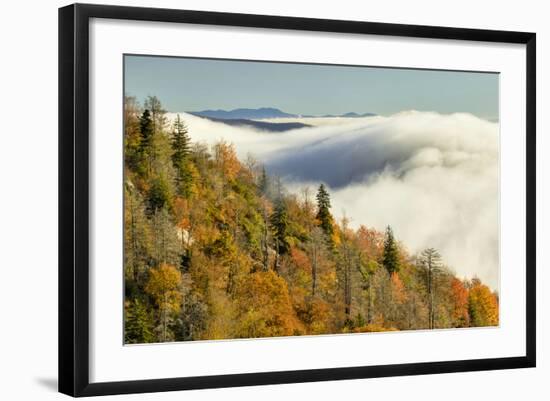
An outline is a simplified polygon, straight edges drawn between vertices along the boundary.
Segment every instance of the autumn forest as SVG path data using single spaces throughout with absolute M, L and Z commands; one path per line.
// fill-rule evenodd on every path
M 323 184 L 293 193 L 282 179 L 253 157 L 239 158 L 233 143 L 223 140 L 210 145 L 193 139 L 193 133 L 181 116 L 169 118 L 158 97 L 150 96 L 141 102 L 127 95 L 124 106 L 124 272 L 125 276 L 124 327 L 125 344 L 245 338 L 495 326 L 499 324 L 498 294 L 475 277 L 464 279 L 447 266 L 439 250 L 431 247 L 411 252 L 389 225 L 379 231 L 363 221 L 355 228 L 345 216 L 336 218 L 331 206 L 331 187 Z

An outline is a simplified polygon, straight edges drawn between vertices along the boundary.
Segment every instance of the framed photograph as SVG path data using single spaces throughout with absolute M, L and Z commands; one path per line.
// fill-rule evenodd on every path
M 535 34 L 531 33 L 208 12 L 77 4 L 59 9 L 59 391 L 74 396 L 85 396 L 534 367 L 535 355 Z

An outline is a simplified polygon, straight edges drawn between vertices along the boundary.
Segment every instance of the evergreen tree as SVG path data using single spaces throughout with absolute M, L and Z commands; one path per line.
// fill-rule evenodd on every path
M 190 153 L 190 140 L 187 127 L 184 122 L 178 114 L 174 123 L 173 130 L 172 146 L 174 153 L 172 157 L 175 166 L 179 166 L 185 161 L 187 160 Z
M 382 264 L 387 270 L 390 274 L 396 272 L 400 271 L 399 253 L 396 242 L 394 238 L 393 232 L 390 226 L 387 226 L 385 236 L 384 242 L 383 257 Z
M 266 171 L 265 166 L 262 166 L 262 170 L 259 179 L 258 187 L 261 194 L 267 195 L 269 187 L 269 180 Z
M 191 161 L 189 160 L 190 150 L 190 139 L 188 134 L 188 130 L 184 122 L 181 120 L 179 115 L 177 115 L 174 125 L 172 140 L 172 148 L 173 152 L 172 157 L 172 161 L 176 174 L 176 183 L 178 194 L 185 197 L 189 197 L 193 178 L 190 168 Z
M 138 170 L 142 175 L 151 171 L 152 157 L 151 150 L 154 130 L 153 129 L 153 123 L 150 112 L 147 108 L 142 114 L 140 118 L 139 124 L 140 128 L 139 154 L 139 161 L 140 159 Z
M 155 134 L 163 129 L 166 122 L 165 113 L 166 115 L 166 110 L 164 110 L 160 101 L 156 96 L 148 96 L 144 103 L 144 107 L 149 110 L 152 121 L 153 134 Z
M 125 317 L 125 344 L 136 344 L 153 342 L 155 338 L 153 332 L 153 321 L 151 316 L 145 305 L 137 299 L 133 299 L 135 300 L 127 307 Z
M 140 126 L 140 147 L 142 151 L 146 150 L 150 147 L 153 134 L 153 124 L 150 112 L 148 109 L 145 109 L 140 118 L 139 124 Z
M 276 202 L 275 207 L 270 219 L 270 223 L 273 234 L 273 238 L 275 242 L 276 253 L 275 270 L 278 271 L 279 267 L 279 255 L 286 254 L 289 250 L 289 246 L 286 239 L 288 226 L 288 217 L 285 203 L 283 199 L 279 198 Z
M 331 205 L 330 202 L 330 196 L 323 183 L 319 188 L 316 196 L 317 204 L 317 213 L 316 217 L 319 221 L 320 226 L 329 239 L 332 237 L 334 231 L 333 224 L 333 219 L 330 210 Z
M 148 195 L 148 210 L 151 215 L 157 211 L 165 207 L 169 209 L 171 208 L 171 201 L 172 199 L 170 191 L 170 187 L 165 177 L 161 175 L 153 180 Z

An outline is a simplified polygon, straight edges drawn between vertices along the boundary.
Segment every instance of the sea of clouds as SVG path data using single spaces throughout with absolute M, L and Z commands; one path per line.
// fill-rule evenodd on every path
M 213 143 L 222 139 L 234 143 L 239 157 L 244 160 L 249 153 L 265 165 L 269 173 L 280 176 L 289 190 L 297 193 L 307 186 L 315 189 L 321 181 L 328 185 L 331 195 L 333 213 L 338 219 L 344 215 L 351 219 L 352 226 L 364 225 L 382 230 L 390 224 L 397 238 L 403 242 L 413 254 L 427 247 L 437 248 L 448 266 L 461 276 L 470 278 L 476 276 L 497 290 L 499 281 L 499 123 L 490 122 L 468 114 L 452 114 L 446 115 L 430 112 L 407 111 L 386 117 L 381 116 L 362 118 L 307 118 L 270 120 L 274 122 L 302 122 L 312 126 L 280 133 L 259 131 L 249 127 L 230 126 L 184 113 L 179 113 L 188 126 L 192 140 Z

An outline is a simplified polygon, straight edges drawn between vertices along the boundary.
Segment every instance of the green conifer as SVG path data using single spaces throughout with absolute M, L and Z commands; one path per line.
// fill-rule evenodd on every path
M 172 140 L 172 148 L 173 152 L 172 157 L 172 161 L 176 175 L 176 186 L 178 194 L 185 197 L 189 197 L 193 178 L 190 169 L 190 164 L 191 162 L 189 158 L 190 152 L 190 140 L 187 127 L 178 114 L 177 116 L 174 125 Z
M 153 127 L 153 123 L 150 112 L 147 108 L 142 114 L 139 121 L 140 131 L 140 137 L 138 151 L 139 157 L 138 170 L 143 176 L 151 171 L 152 150 L 151 152 L 154 131 Z
M 287 237 L 288 223 L 288 216 L 284 199 L 280 198 L 276 201 L 274 210 L 271 216 L 270 221 L 271 228 L 273 232 L 273 237 L 276 242 L 276 249 L 278 254 L 286 254 L 289 250 L 289 246 L 286 237 Z
M 392 229 L 390 226 L 387 226 L 385 235 L 383 255 L 383 259 L 382 264 L 387 270 L 390 274 L 399 271 L 400 269 L 399 253 Z
M 154 341 L 153 326 L 152 318 L 145 305 L 137 299 L 134 300 L 126 310 L 125 317 L 125 344 L 132 344 L 149 343 Z
M 330 200 L 330 196 L 323 183 L 319 188 L 316 196 L 317 204 L 317 213 L 316 217 L 319 221 L 320 226 L 328 238 L 331 238 L 334 232 L 333 221 L 332 216 L 330 212 L 331 205 Z

